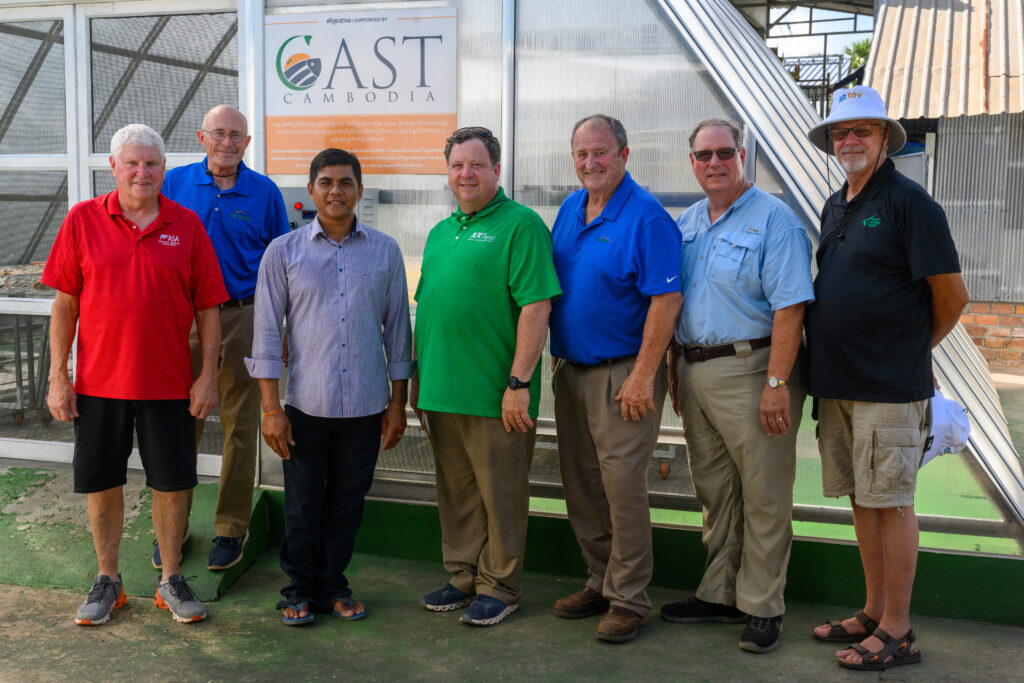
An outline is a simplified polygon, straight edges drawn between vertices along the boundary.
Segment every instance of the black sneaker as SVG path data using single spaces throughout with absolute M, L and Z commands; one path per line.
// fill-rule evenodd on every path
M 680 602 L 664 605 L 660 612 L 663 619 L 676 623 L 685 623 L 712 622 L 732 624 L 741 623 L 747 620 L 747 615 L 734 606 L 702 601 L 694 595 Z
M 757 653 L 767 653 L 777 648 L 779 644 L 779 639 L 782 629 L 782 616 L 768 617 L 757 617 L 750 615 L 747 621 L 747 625 L 741 636 L 739 647 L 746 651 Z

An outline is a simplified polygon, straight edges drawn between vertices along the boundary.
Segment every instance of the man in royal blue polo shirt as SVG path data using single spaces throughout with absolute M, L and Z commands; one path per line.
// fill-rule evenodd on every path
M 552 231 L 555 267 L 564 295 L 553 302 L 550 320 L 552 356 L 556 358 L 553 381 L 560 464 L 567 510 L 590 574 L 585 589 L 554 602 L 554 613 L 566 619 L 605 613 L 597 628 L 598 639 L 614 642 L 631 641 L 645 622 L 651 606 L 645 590 L 654 570 L 646 478 L 648 464 L 657 440 L 667 384 L 665 357 L 681 302 L 679 268 L 681 245 L 678 228 L 656 198 L 633 181 L 624 168 L 629 152 L 625 130 L 617 119 L 595 114 L 576 123 L 571 138 L 572 154 L 582 189 L 569 196 L 561 206 Z
M 243 360 L 251 351 L 253 338 L 253 301 L 260 261 L 271 240 L 289 231 L 282 194 L 270 179 L 246 167 L 241 160 L 250 141 L 245 117 L 234 107 L 219 104 L 207 113 L 196 135 L 208 154 L 203 161 L 167 171 L 163 189 L 165 195 L 198 213 L 213 243 L 230 300 L 221 305 L 221 341 L 219 374 L 220 422 L 224 434 L 219 492 L 214 520 L 215 536 L 207 565 L 210 570 L 225 570 L 239 562 L 247 537 L 255 475 L 260 402 L 257 384 L 249 375 Z M 198 339 L 193 328 L 191 339 L 193 366 L 198 373 L 200 357 Z M 204 421 L 196 420 L 197 450 L 203 433 Z M 162 565 L 158 546 L 152 555 L 155 568 Z

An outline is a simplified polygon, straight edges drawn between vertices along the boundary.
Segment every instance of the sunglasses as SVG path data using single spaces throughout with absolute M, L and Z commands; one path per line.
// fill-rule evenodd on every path
M 733 159 L 739 149 L 732 147 L 725 147 L 712 150 L 701 150 L 692 152 L 695 159 L 701 162 L 706 162 L 710 161 L 713 155 L 716 155 L 720 161 L 727 161 Z
M 493 133 L 489 129 L 482 127 L 463 127 L 453 132 L 446 142 L 450 144 L 459 144 L 471 139 L 485 139 L 493 137 Z
M 883 124 L 872 123 L 850 128 L 831 128 L 828 133 L 833 141 L 841 141 L 846 139 L 851 133 L 858 138 L 867 138 L 871 136 L 873 127 L 881 127 Z

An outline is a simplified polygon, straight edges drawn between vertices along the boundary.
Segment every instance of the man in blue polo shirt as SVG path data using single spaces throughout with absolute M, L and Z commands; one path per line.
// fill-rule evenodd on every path
M 806 395 L 806 382 L 799 355 L 805 305 L 814 298 L 810 269 L 811 244 L 803 225 L 785 204 L 754 186 L 743 174 L 745 156 L 739 129 L 729 121 L 711 118 L 696 125 L 689 139 L 691 169 L 706 196 L 678 217 L 684 247 L 680 273 L 686 300 L 677 325 L 670 360 L 670 396 L 683 421 L 694 490 L 703 507 L 703 539 L 708 555 L 705 572 L 694 597 L 661 607 L 662 618 L 676 623 L 747 623 L 739 647 L 760 654 L 777 648 L 784 609 L 784 588 L 792 538 L 791 517 L 797 432 Z
M 198 214 L 213 243 L 230 300 L 221 305 L 221 343 L 218 387 L 223 444 L 219 492 L 214 520 L 215 536 L 207 565 L 210 570 L 226 570 L 240 560 L 247 537 L 255 475 L 260 402 L 257 383 L 249 375 L 243 360 L 251 351 L 253 338 L 253 301 L 259 266 L 265 250 L 274 238 L 289 232 L 282 194 L 270 179 L 246 167 L 241 160 L 250 141 L 245 117 L 234 107 L 220 104 L 209 111 L 196 135 L 208 154 L 203 161 L 167 171 L 163 193 Z M 198 340 L 194 328 L 191 337 L 193 368 L 198 372 L 200 358 Z M 203 433 L 204 421 L 196 420 L 197 450 Z M 155 568 L 162 564 L 158 546 L 152 555 Z
M 598 639 L 619 643 L 635 637 L 651 609 L 646 590 L 653 568 L 646 471 L 657 440 L 667 383 L 665 355 L 682 299 L 679 283 L 680 236 L 678 230 L 658 200 L 634 182 L 624 168 L 629 154 L 625 129 L 616 118 L 595 114 L 576 123 L 570 140 L 576 172 L 583 188 L 569 196 L 561 206 L 552 231 L 555 267 L 564 295 L 553 302 L 550 320 L 552 356 L 556 358 L 553 381 L 560 464 L 567 510 L 590 574 L 584 589 L 555 602 L 553 612 L 564 619 L 605 614 L 597 628 Z

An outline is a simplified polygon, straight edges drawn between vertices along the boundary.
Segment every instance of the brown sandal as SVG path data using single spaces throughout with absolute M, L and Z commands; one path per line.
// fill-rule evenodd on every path
M 920 650 L 911 650 L 911 645 L 915 642 L 916 637 L 912 629 L 907 632 L 904 637 L 896 639 L 882 629 L 878 628 L 872 634 L 885 644 L 879 652 L 872 652 L 860 644 L 853 644 L 850 648 L 861 654 L 863 658 L 861 662 L 850 662 L 843 659 L 836 660 L 842 667 L 854 670 L 869 671 L 877 671 L 884 670 L 892 666 L 916 663 L 920 662 L 922 658 Z
M 813 633 L 815 639 L 826 642 L 847 643 L 854 643 L 862 641 L 871 635 L 878 627 L 878 622 L 868 617 L 863 610 L 859 610 L 852 616 L 863 625 L 865 629 L 865 633 L 861 634 L 851 634 L 842 625 L 842 621 L 829 621 L 825 624 L 831 627 L 828 636 L 821 636 L 816 633 Z

